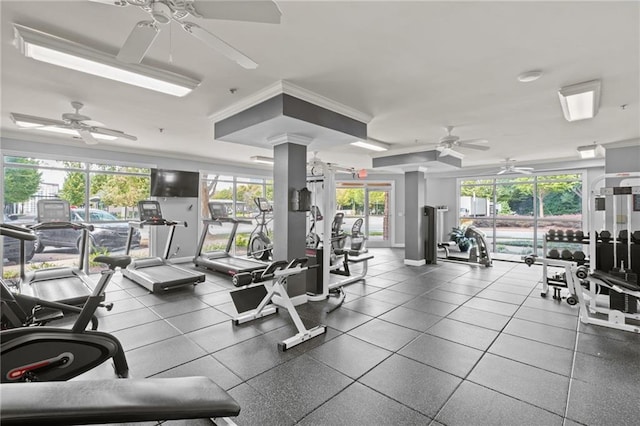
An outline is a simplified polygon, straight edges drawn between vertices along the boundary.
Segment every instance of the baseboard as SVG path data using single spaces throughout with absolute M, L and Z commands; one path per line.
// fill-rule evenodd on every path
M 425 259 L 417 260 L 408 259 L 404 259 L 404 264 L 410 266 L 421 266 L 426 264 L 426 260 Z

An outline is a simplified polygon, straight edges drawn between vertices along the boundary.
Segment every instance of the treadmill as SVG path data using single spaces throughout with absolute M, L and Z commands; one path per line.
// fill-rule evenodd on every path
M 44 230 L 54 232 L 66 229 L 72 229 L 81 231 L 78 267 L 72 266 L 55 267 L 35 270 L 28 273 L 24 273 L 24 261 L 21 262 L 21 277 L 20 292 L 29 295 L 42 299 L 72 305 L 83 305 L 92 293 L 94 284 L 85 271 L 87 256 L 87 243 L 89 239 L 89 232 L 94 229 L 92 225 L 78 222 L 72 222 L 69 202 L 61 199 L 43 199 L 37 201 L 37 224 L 31 226 L 30 228 L 37 233 Z
M 211 220 L 203 220 L 204 227 L 199 242 L 196 256 L 194 260 L 195 265 L 215 271 L 224 273 L 234 278 L 239 274 L 250 273 L 254 271 L 263 270 L 269 265 L 259 261 L 246 258 L 237 257 L 230 254 L 231 249 L 236 235 L 237 229 L 240 223 L 252 223 L 249 221 L 244 221 L 228 217 L 226 207 L 221 203 L 212 201 L 208 203 L 211 216 Z M 224 251 L 202 252 L 210 225 L 221 225 L 224 223 L 232 223 L 232 228 Z M 252 279 L 248 278 L 249 282 L 233 280 L 234 285 L 238 286 L 250 283 Z
M 140 221 L 131 221 L 127 241 L 126 255 L 130 254 L 133 233 L 136 228 L 140 229 L 146 226 L 169 226 L 169 233 L 165 247 L 163 257 L 153 257 L 133 259 L 126 269 L 122 271 L 124 276 L 145 288 L 153 293 L 163 291 L 177 287 L 204 282 L 206 278 L 205 274 L 198 273 L 181 268 L 168 262 L 172 242 L 176 226 L 182 226 L 187 227 L 187 223 L 172 221 L 163 218 L 159 202 L 150 200 L 145 200 L 138 203 L 138 208 Z

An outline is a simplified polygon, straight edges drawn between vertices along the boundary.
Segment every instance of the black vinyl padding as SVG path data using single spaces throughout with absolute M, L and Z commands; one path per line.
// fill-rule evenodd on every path
M 236 416 L 240 413 L 240 406 L 228 393 L 207 377 L 128 379 L 55 382 L 7 383 L 0 384 L 0 401 L 2 425 L 20 425 L 29 424 L 48 425 L 93 424 L 229 417 Z
M 600 271 L 594 271 L 591 275 L 591 277 L 598 279 L 604 282 L 612 285 L 616 285 L 625 289 L 633 291 L 640 291 L 640 287 L 634 283 L 628 282 L 623 279 L 607 273 Z

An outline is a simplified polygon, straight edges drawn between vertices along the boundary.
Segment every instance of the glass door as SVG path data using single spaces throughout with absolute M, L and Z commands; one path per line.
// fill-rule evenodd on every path
M 364 221 L 361 231 L 368 237 L 367 247 L 392 247 L 392 216 L 393 204 L 392 183 L 378 182 L 367 183 L 359 182 L 338 182 L 336 190 L 336 205 L 337 213 L 343 213 L 343 231 L 351 234 L 353 223 L 360 218 Z
M 367 187 L 365 197 L 366 201 L 365 220 L 365 232 L 368 237 L 368 247 L 391 247 L 391 187 Z

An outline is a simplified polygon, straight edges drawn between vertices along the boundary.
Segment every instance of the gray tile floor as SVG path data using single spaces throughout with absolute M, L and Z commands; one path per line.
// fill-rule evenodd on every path
M 285 310 L 275 316 L 234 327 L 230 318 L 236 313 L 228 292 L 234 288 L 225 276 L 207 272 L 207 282 L 161 294 L 152 294 L 117 274 L 106 298 L 116 305 L 111 312 L 100 314 L 100 329 L 115 334 L 124 345 L 133 377 L 175 377 L 195 375 L 209 376 L 236 398 L 243 410 L 235 420 L 240 425 L 570 425 L 636 425 L 640 423 L 640 335 L 578 323 L 578 308 L 540 295 L 541 267 L 495 261 L 493 268 L 448 262 L 414 268 L 403 265 L 403 249 L 372 249 L 374 256 L 366 281 L 346 286 L 347 298 L 343 306 L 329 315 L 325 311 L 336 299 L 299 306 L 299 312 L 306 325 L 326 324 L 328 332 L 283 353 L 278 351 L 277 342 L 296 333 Z M 79 379 L 109 376 L 111 367 L 104 365 Z M 168 424 L 211 424 L 208 420 L 170 423 Z

